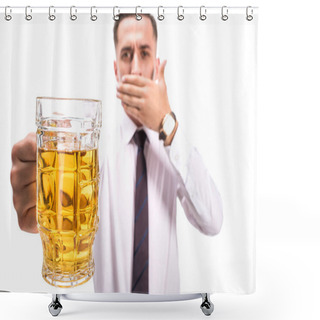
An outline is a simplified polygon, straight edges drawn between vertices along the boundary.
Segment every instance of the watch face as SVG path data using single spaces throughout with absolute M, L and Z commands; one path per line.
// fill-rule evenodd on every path
M 167 136 L 168 136 L 173 132 L 175 125 L 175 121 L 171 114 L 169 115 L 168 115 L 165 121 L 163 126 L 163 130 L 164 130 Z

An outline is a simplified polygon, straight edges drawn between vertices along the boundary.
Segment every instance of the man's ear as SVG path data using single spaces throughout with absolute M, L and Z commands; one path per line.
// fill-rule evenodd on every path
M 117 82 L 119 82 L 119 78 L 117 64 L 115 60 L 114 62 L 114 69 L 115 75 Z

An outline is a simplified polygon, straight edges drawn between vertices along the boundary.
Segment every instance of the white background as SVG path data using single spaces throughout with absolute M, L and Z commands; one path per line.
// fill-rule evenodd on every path
M 259 5 L 258 94 L 258 200 L 257 223 L 257 282 L 256 293 L 250 296 L 224 295 L 214 295 L 215 311 L 213 315 L 214 319 L 275 319 L 288 320 L 303 319 L 314 320 L 320 318 L 320 311 L 316 303 L 319 297 L 320 279 L 320 264 L 318 256 L 320 251 L 319 213 L 320 175 L 320 163 L 319 140 L 320 135 L 319 116 L 320 100 L 319 95 L 320 53 L 318 32 L 320 28 L 319 12 L 320 4 L 315 1 L 252 1 L 248 2 L 238 1 L 170 1 L 153 2 L 149 1 L 96 1 L 91 4 L 88 0 L 68 2 L 58 1 L 15 1 L 1 5 L 64 5 L 150 6 L 161 5 L 209 6 L 234 5 L 238 6 Z M 199 307 L 200 300 L 163 303 L 98 303 L 63 301 L 64 308 L 60 316 L 67 319 L 204 319 Z M 47 310 L 51 295 L 0 293 L 1 319 L 46 319 L 51 317 Z

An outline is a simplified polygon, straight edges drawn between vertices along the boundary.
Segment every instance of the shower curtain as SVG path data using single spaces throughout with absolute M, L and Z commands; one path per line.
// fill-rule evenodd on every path
M 148 272 L 146 294 L 177 294 L 206 292 L 251 293 L 255 288 L 255 256 L 256 110 L 257 8 L 165 8 L 161 7 L 147 8 L 52 8 L 0 8 L 0 93 L 0 147 L 2 154 L 0 161 L 0 195 L 2 204 L 0 230 L 1 261 L 0 266 L 0 290 L 27 292 L 73 293 L 84 292 L 131 293 L 134 288 L 134 260 L 147 239 L 146 262 L 140 263 L 137 282 Z M 39 233 L 30 232 L 26 220 L 18 219 L 22 200 L 35 205 L 37 195 L 26 190 L 19 170 L 28 160 L 26 154 L 12 153 L 13 147 L 19 145 L 30 132 L 35 132 L 36 97 L 50 97 L 74 99 L 93 99 L 102 101 L 102 122 L 99 147 L 100 178 L 98 207 L 99 225 L 93 247 L 95 270 L 93 277 L 84 284 L 70 288 L 60 288 L 49 284 L 42 278 L 43 248 Z M 136 176 L 140 146 L 134 144 L 134 131 L 141 125 L 147 138 L 143 149 L 147 180 Z M 148 185 L 141 211 L 135 209 L 135 195 L 142 180 Z M 135 240 L 135 224 L 142 213 L 148 215 L 147 229 Z M 29 183 L 35 187 L 35 162 L 29 173 L 33 178 Z M 159 137 L 161 127 L 171 133 L 164 139 Z

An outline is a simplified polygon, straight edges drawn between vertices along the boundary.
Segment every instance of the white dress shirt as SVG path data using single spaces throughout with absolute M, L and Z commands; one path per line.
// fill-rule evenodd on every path
M 165 147 L 157 132 L 144 127 L 147 137 L 144 148 L 147 170 L 148 192 L 149 236 L 149 294 L 174 294 L 179 293 L 180 282 L 179 273 L 176 222 L 176 202 L 178 197 L 190 223 L 201 232 L 207 235 L 214 235 L 219 233 L 222 223 L 222 202 L 218 191 L 205 166 L 197 150 L 186 142 L 179 127 L 170 146 Z M 115 152 L 107 154 L 100 164 L 99 214 L 100 218 L 99 226 L 94 245 L 94 257 L 95 265 L 94 284 L 95 292 L 110 292 L 131 293 L 134 237 L 134 199 L 137 147 L 132 139 L 137 127 L 125 113 L 120 128 L 118 145 Z

